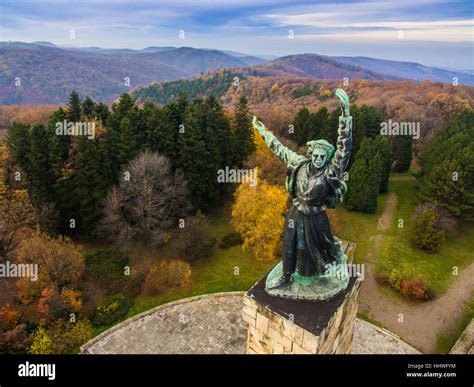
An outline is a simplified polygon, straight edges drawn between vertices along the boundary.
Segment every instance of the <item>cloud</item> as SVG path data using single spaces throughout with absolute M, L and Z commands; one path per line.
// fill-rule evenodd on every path
M 379 52 L 389 44 L 396 43 L 398 48 L 394 53 L 400 56 L 401 60 L 413 58 L 416 51 L 406 48 L 408 42 L 430 42 L 431 46 L 446 49 L 446 44 L 453 45 L 458 42 L 472 42 L 474 29 L 472 18 L 474 12 L 471 1 L 415 0 L 366 1 L 362 0 L 233 0 L 181 0 L 174 2 L 162 0 L 92 0 L 72 1 L 50 0 L 44 1 L 18 0 L 3 0 L 0 4 L 0 40 L 19 40 L 26 41 L 45 40 L 62 45 L 141 48 L 151 45 L 185 45 L 199 47 L 213 47 L 253 53 L 281 55 L 300 52 L 332 53 L 332 47 L 346 50 L 348 55 L 364 52 Z M 186 33 L 186 41 L 178 40 L 178 32 L 182 28 Z M 76 40 L 71 41 L 68 34 L 71 29 L 76 30 Z M 294 30 L 295 39 L 288 40 L 288 29 Z M 379 44 L 380 50 L 372 51 L 372 44 Z

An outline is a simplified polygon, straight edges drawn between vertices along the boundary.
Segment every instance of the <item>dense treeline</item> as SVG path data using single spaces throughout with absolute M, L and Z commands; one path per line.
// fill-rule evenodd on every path
M 246 78 L 240 72 L 232 72 L 225 69 L 210 76 L 202 76 L 194 79 L 186 80 L 179 80 L 161 83 L 138 89 L 132 92 L 133 98 L 142 101 L 148 101 L 160 104 L 165 104 L 172 100 L 176 99 L 180 94 L 185 94 L 191 99 L 211 94 L 219 97 L 225 94 L 233 84 L 238 87 L 237 83 Z
M 420 201 L 427 203 L 431 203 L 446 210 L 452 215 L 465 221 L 474 221 L 474 111 L 467 111 L 457 119 L 450 122 L 438 130 L 429 142 L 420 159 L 421 170 L 418 176 L 420 183 Z
M 346 197 L 347 209 L 365 212 L 375 212 L 378 192 L 383 193 L 387 192 L 389 174 L 392 168 L 398 172 L 404 172 L 409 169 L 412 156 L 412 138 L 407 136 L 380 136 L 381 123 L 385 121 L 385 115 L 375 107 L 364 105 L 354 105 L 350 107 L 353 119 L 352 142 L 352 149 L 348 167 L 348 182 L 349 190 Z M 337 140 L 337 132 L 338 120 L 341 113 L 340 107 L 330 112 L 323 106 L 311 113 L 306 107 L 301 108 L 295 116 L 291 127 L 287 134 L 288 138 L 295 142 L 298 147 L 304 146 L 306 142 L 314 139 L 323 138 L 335 145 Z
M 217 181 L 217 170 L 242 164 L 252 150 L 253 141 L 246 98 L 240 98 L 234 119 L 229 119 L 217 99 L 211 96 L 206 98 L 189 101 L 183 96 L 161 108 L 149 102 L 141 108 L 136 106 L 130 95 L 124 94 L 110 109 L 102 103 L 96 103 L 87 97 L 82 100 L 77 93 L 72 93 L 66 107 L 56 110 L 51 116 L 47 125 L 29 125 L 17 123 L 11 129 L 8 142 L 13 159 L 22 170 L 20 180 L 29 191 L 35 207 L 45 209 L 51 221 L 48 230 L 63 234 L 78 234 L 84 236 L 93 236 L 102 214 L 103 202 L 108 190 L 122 180 L 121 169 L 141 152 L 146 150 L 162 154 L 169 159 L 173 171 L 181 170 L 187 182 L 192 203 L 195 209 L 207 210 L 218 203 L 228 189 L 228 185 Z M 93 131 L 85 135 L 58 134 L 57 126 L 66 122 L 93 124 Z

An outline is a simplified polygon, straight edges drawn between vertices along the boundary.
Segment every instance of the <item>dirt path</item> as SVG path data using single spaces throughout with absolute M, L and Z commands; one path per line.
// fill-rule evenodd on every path
M 424 353 L 434 353 L 436 346 L 437 335 L 447 334 L 456 328 L 464 313 L 464 304 L 469 298 L 474 289 L 474 262 L 461 272 L 458 277 L 449 287 L 446 293 L 432 301 L 419 304 L 414 304 L 406 302 L 401 299 L 389 297 L 380 287 L 375 280 L 375 265 L 378 252 L 384 241 L 384 235 L 380 233 L 371 237 L 372 247 L 366 258 L 365 277 L 362 283 L 359 310 L 370 318 L 383 324 L 386 328 L 395 333 Z M 378 230 L 383 231 L 389 229 L 397 201 L 396 193 L 390 192 L 386 207 L 378 222 Z

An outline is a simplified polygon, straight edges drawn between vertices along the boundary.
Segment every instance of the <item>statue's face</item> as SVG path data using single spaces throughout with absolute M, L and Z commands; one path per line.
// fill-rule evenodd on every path
M 313 151 L 312 156 L 312 161 L 313 165 L 317 168 L 321 168 L 326 164 L 327 158 L 327 154 L 325 150 L 320 148 L 317 148 Z

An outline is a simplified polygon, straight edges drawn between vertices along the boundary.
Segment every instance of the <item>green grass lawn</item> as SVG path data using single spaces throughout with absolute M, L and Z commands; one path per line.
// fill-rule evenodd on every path
M 448 236 L 445 243 L 439 252 L 433 253 L 428 253 L 413 246 L 410 241 L 410 228 L 416 203 L 416 181 L 390 181 L 389 190 L 397 193 L 398 203 L 395 210 L 390 229 L 384 232 L 385 236 L 384 244 L 378 253 L 377 270 L 390 271 L 394 268 L 399 268 L 410 274 L 423 276 L 429 285 L 438 294 L 445 292 L 450 283 L 456 278 L 453 274 L 453 267 L 457 266 L 460 271 L 473 261 L 474 239 L 474 227 L 460 227 L 458 233 L 453 236 Z M 398 227 L 398 219 L 403 220 L 403 228 Z
M 338 238 L 356 243 L 354 263 L 360 263 L 364 262 L 372 243 L 370 238 L 377 233 L 377 226 L 378 220 L 382 213 L 385 207 L 387 199 L 387 194 L 380 194 L 377 200 L 377 211 L 373 214 L 365 214 L 357 212 L 350 212 L 342 205 L 333 210 L 328 210 L 331 221 L 331 225 L 333 232 Z
M 389 190 L 397 194 L 398 200 L 390 229 L 385 231 L 377 231 L 377 223 L 385 208 L 387 195 L 379 195 L 377 211 L 373 215 L 347 211 L 343 206 L 329 211 L 333 230 L 339 238 L 357 243 L 354 262 L 363 263 L 373 245 L 372 236 L 382 232 L 385 238 L 380 249 L 373 252 L 372 260 L 377 262 L 376 269 L 389 271 L 393 268 L 400 267 L 415 274 L 421 274 L 438 295 L 445 291 L 451 281 L 455 278 L 452 274 L 452 266 L 458 266 L 460 271 L 472 261 L 472 252 L 474 248 L 474 229 L 463 228 L 455 236 L 449 237 L 440 252 L 433 254 L 427 253 L 412 246 L 409 239 L 409 229 L 415 205 L 416 191 L 416 181 L 390 181 Z M 258 261 L 251 252 L 242 250 L 240 245 L 225 249 L 220 248 L 218 244 L 225 235 L 233 231 L 230 221 L 230 203 L 208 215 L 212 231 L 217 242 L 212 255 L 192 265 L 192 277 L 188 286 L 163 295 L 153 296 L 139 296 L 134 299 L 134 304 L 128 313 L 128 317 L 165 303 L 179 299 L 210 293 L 247 290 L 277 263 Z M 106 247 L 101 245 L 87 245 L 84 250 L 88 253 Z M 397 228 L 398 219 L 404 219 L 404 228 Z M 97 332 L 102 331 L 109 327 L 101 327 Z

